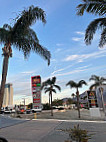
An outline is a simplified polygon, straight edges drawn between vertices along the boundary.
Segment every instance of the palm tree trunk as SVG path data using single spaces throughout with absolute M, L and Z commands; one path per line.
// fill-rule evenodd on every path
M 4 94 L 5 87 L 6 79 L 8 68 L 8 64 L 9 56 L 8 55 L 4 55 L 3 66 L 2 73 L 2 77 L 0 91 L 0 111 L 2 106 Z
M 53 116 L 53 112 L 52 101 L 52 91 L 51 93 L 51 116 Z
M 79 92 L 77 87 L 77 93 L 76 91 L 77 99 L 77 104 L 78 114 L 79 119 L 80 117 L 80 110 L 79 97 Z
M 49 94 L 49 108 L 50 106 L 50 92 Z
M 101 86 L 100 90 L 102 102 L 103 110 L 106 118 L 106 113 L 105 108 L 103 95 L 103 88 Z

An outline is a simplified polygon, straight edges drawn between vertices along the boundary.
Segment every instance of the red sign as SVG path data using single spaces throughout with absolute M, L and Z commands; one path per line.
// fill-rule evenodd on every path
M 40 90 L 41 84 L 41 77 L 39 76 L 34 76 L 32 77 L 31 78 L 32 89 L 33 103 L 33 108 L 37 108 L 35 107 L 36 105 L 38 109 L 41 105 L 41 88 Z

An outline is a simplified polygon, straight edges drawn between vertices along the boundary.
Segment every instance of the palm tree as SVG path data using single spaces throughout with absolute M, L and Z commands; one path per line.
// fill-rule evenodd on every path
M 55 84 L 56 82 L 56 77 L 52 77 L 52 79 L 49 78 L 48 80 L 42 83 L 41 89 L 44 89 L 46 94 L 48 91 L 49 93 L 49 104 L 50 102 L 50 97 L 51 99 L 51 105 L 50 103 L 51 111 L 51 116 L 53 116 L 52 102 L 52 94 L 53 92 L 56 93 L 56 90 L 54 88 L 58 89 L 60 92 L 61 90 L 60 86 L 59 86 Z
M 79 4 L 77 7 L 77 15 L 83 16 L 81 15 L 83 15 L 85 11 L 89 13 L 101 16 L 101 17 L 96 19 L 89 24 L 86 30 L 85 37 L 85 42 L 87 45 L 91 44 L 91 42 L 93 39 L 93 37 L 97 29 L 101 29 L 102 33 L 101 31 L 101 36 L 99 44 L 99 47 L 103 47 L 106 43 L 106 16 L 105 18 L 106 14 L 106 0 L 82 0 L 83 2 L 83 4 Z
M 41 20 L 44 23 L 46 23 L 45 16 L 45 12 L 40 8 L 32 6 L 31 6 L 26 10 L 22 11 L 22 13 L 15 19 L 15 23 L 14 24 L 12 27 L 10 25 L 6 24 L 5 23 L 1 29 L 0 27 L 0 43 L 5 45 L 3 49 L 2 47 L 3 53 L 4 54 L 2 54 L 4 58 L 3 62 L 2 77 L 0 91 L 0 110 L 3 102 L 4 91 L 6 80 L 7 73 L 8 69 L 8 66 L 9 58 L 12 57 L 12 47 L 14 47 L 18 49 L 18 50 L 23 52 L 25 58 L 27 58 L 29 55 L 31 51 L 36 53 L 40 55 L 45 59 L 48 61 L 48 65 L 50 62 L 50 58 L 51 56 L 49 51 L 45 48 L 39 44 L 39 41 L 36 34 L 34 30 L 30 28 L 31 25 L 35 23 L 36 23 L 37 20 Z
M 80 111 L 79 98 L 79 92 L 78 88 L 81 88 L 83 84 L 84 85 L 88 85 L 87 84 L 84 80 L 82 80 L 77 83 L 71 80 L 72 81 L 70 81 L 65 85 L 68 86 L 68 84 L 71 88 L 75 88 L 76 90 L 77 102 L 78 116 L 80 119 Z
M 92 75 L 90 79 L 89 78 L 90 82 L 92 79 L 94 82 L 95 83 L 90 86 L 90 90 L 95 89 L 96 91 L 97 87 L 99 87 L 99 91 L 101 95 L 102 103 L 103 109 L 106 117 L 106 115 L 105 108 L 103 94 L 103 90 L 102 86 L 105 85 L 106 85 L 106 83 L 103 82 L 106 82 L 106 78 L 97 76 L 96 75 Z

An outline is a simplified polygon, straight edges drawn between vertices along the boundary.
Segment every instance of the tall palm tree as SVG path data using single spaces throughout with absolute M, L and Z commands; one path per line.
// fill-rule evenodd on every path
M 56 82 L 56 77 L 52 77 L 52 79 L 49 78 L 48 80 L 42 83 L 41 89 L 44 89 L 46 94 L 48 91 L 49 93 L 49 104 L 50 102 L 50 98 L 51 100 L 51 105 L 50 103 L 51 111 L 51 116 L 53 116 L 52 102 L 52 94 L 53 92 L 56 93 L 56 90 L 54 88 L 58 89 L 60 92 L 61 90 L 60 86 L 59 86 L 55 84 Z
M 89 24 L 86 30 L 85 35 L 85 42 L 87 45 L 91 44 L 91 42 L 93 39 L 93 37 L 97 29 L 101 29 L 102 33 L 101 31 L 101 39 L 100 37 L 99 47 L 103 47 L 106 43 L 106 0 L 82 0 L 83 2 L 83 3 L 78 5 L 77 8 L 77 15 L 83 16 L 81 15 L 83 15 L 85 11 L 89 13 L 101 16 L 101 17 L 96 19 Z
M 0 110 L 2 105 L 3 100 L 5 84 L 6 83 L 6 79 L 8 68 L 8 62 L 10 57 L 12 57 L 12 47 L 17 48 L 18 50 L 23 52 L 25 58 L 27 58 L 29 55 L 31 51 L 36 53 L 40 55 L 45 59 L 48 61 L 48 65 L 50 63 L 50 59 L 51 55 L 49 51 L 45 48 L 39 44 L 39 41 L 36 34 L 34 30 L 30 28 L 31 25 L 35 23 L 36 23 L 37 20 L 41 20 L 44 23 L 46 23 L 45 14 L 45 12 L 40 8 L 32 6 L 31 6 L 26 10 L 22 11 L 22 13 L 17 17 L 13 26 L 11 27 L 10 25 L 6 24 L 5 23 L 1 29 L 0 27 L 0 43 L 5 45 L 3 49 L 2 47 L 3 54 L 2 54 L 4 58 L 3 62 L 2 77 L 0 91 Z
M 102 86 L 105 85 L 106 85 L 106 83 L 103 82 L 106 82 L 106 78 L 97 76 L 96 75 L 92 75 L 90 79 L 88 80 L 93 81 L 94 81 L 94 85 L 93 83 L 90 87 L 90 90 L 95 89 L 96 91 L 97 87 L 99 87 L 99 91 L 101 95 L 102 103 L 103 109 L 106 117 L 106 115 L 105 108 L 103 94 L 103 90 Z
M 69 81 L 66 85 L 66 86 L 70 86 L 71 88 L 75 88 L 76 90 L 77 102 L 78 116 L 80 119 L 80 110 L 79 97 L 79 90 L 77 90 L 83 86 L 81 85 L 87 85 L 87 83 L 83 80 L 82 80 L 77 83 L 71 80 L 72 81 Z

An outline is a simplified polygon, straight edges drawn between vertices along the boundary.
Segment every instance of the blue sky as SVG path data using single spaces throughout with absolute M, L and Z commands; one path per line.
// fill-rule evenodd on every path
M 5 0 L 0 0 L 1 4 L 0 5 L 0 28 L 3 24 L 7 23 L 12 25 L 14 23 L 13 19 L 25 8 L 27 8 L 31 5 L 40 7 L 45 10 L 47 22 L 45 25 L 39 21 L 31 27 L 36 31 L 36 32 L 40 41 L 40 44 L 47 48 L 51 53 L 52 57 L 50 66 L 48 66 L 46 61 L 38 55 L 34 53 L 31 53 L 29 58 L 25 61 L 23 54 L 14 48 L 13 51 L 13 57 L 9 61 L 9 66 L 7 79 L 7 83 L 9 82 L 13 84 L 14 92 L 14 104 L 22 102 L 22 98 L 26 98 L 27 103 L 32 101 L 31 90 L 31 76 L 37 75 L 41 75 L 43 82 L 50 77 L 57 76 L 57 84 L 61 86 L 62 90 L 60 94 L 60 91 L 53 95 L 55 100 L 55 98 L 71 97 L 71 94 L 76 91 L 64 85 L 70 80 L 78 81 L 84 79 L 88 84 L 88 86 L 84 86 L 80 91 L 81 93 L 88 89 L 90 84 L 93 84 L 89 80 L 90 76 L 93 74 L 106 77 L 106 48 L 100 49 L 98 46 L 100 35 L 100 30 L 95 34 L 94 39 L 91 45 L 86 46 L 84 42 L 84 36 L 85 30 L 87 26 L 91 21 L 97 17 L 93 15 L 85 13 L 84 16 L 76 16 L 76 7 L 82 0 L 14 0 L 9 1 Z M 42 93 L 42 102 L 48 102 L 48 94 Z M 3 57 L 2 56 L 2 50 L 0 51 L 0 73 L 1 75 Z M 0 45 L 1 49 L 4 45 Z

